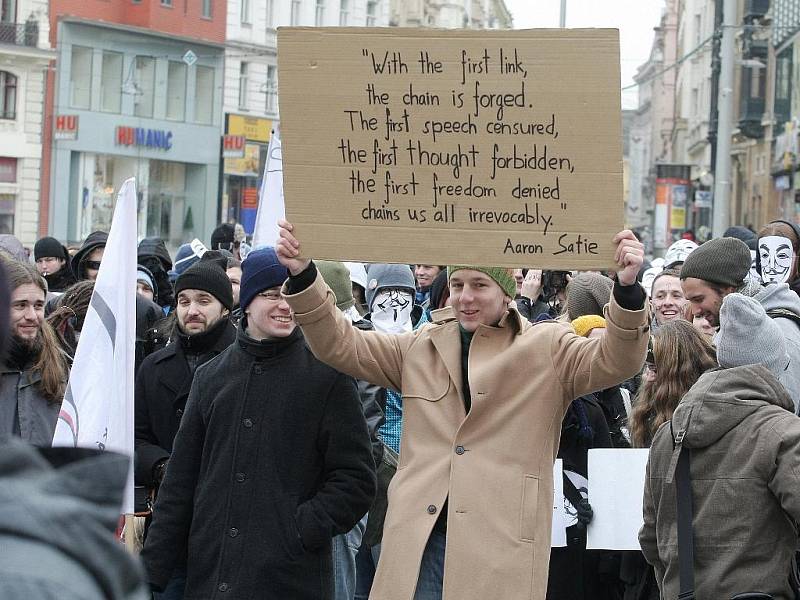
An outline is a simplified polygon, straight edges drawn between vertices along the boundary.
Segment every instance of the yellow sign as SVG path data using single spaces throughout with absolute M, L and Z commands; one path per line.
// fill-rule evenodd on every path
M 228 119 L 227 134 L 232 135 L 242 135 L 249 141 L 256 141 L 265 143 L 269 143 L 272 127 L 272 121 L 264 118 L 251 117 L 229 114 Z
M 258 177 L 260 153 L 261 146 L 257 144 L 246 144 L 244 150 L 244 158 L 228 158 L 224 159 L 224 173 L 226 174 L 243 176 Z

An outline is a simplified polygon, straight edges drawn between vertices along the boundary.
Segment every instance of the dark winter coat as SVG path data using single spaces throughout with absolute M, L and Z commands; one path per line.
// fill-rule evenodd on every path
M 136 324 L 135 333 L 136 337 L 135 350 L 135 371 L 138 372 L 139 367 L 144 359 L 149 353 L 148 346 L 148 332 L 157 322 L 163 318 L 163 313 L 158 305 L 139 294 L 136 294 Z
M 189 550 L 186 599 L 326 599 L 332 596 L 331 537 L 349 531 L 369 508 L 375 490 L 375 474 L 366 427 L 353 380 L 318 361 L 308 349 L 299 327 L 287 338 L 257 342 L 245 334 L 244 323 L 234 344 L 197 371 L 154 512 L 153 522 L 142 554 L 151 584 L 159 588 L 167 583 L 181 549 Z
M 185 408 L 195 369 L 218 355 L 235 341 L 236 329 L 225 317 L 207 332 L 192 336 L 179 336 L 177 340 L 146 358 L 136 378 L 135 395 L 135 481 L 137 485 L 154 487 L 153 469 L 156 464 L 169 457 Z
M 680 402 L 671 419 L 657 431 L 650 450 L 643 501 L 644 524 L 638 536 L 646 560 L 655 567 L 656 578 L 664 598 L 676 598 L 679 590 L 679 574 L 676 506 L 675 467 L 681 447 L 689 449 L 693 512 L 695 588 L 697 600 L 717 600 L 748 592 L 768 593 L 777 600 L 793 600 L 788 577 L 798 540 L 797 523 L 800 519 L 800 419 L 793 414 L 794 404 L 779 381 L 763 366 L 752 365 L 711 371 L 702 375 Z
M 615 574 L 604 572 L 604 566 L 610 562 L 610 553 L 604 551 L 586 550 L 586 528 L 576 522 L 574 505 L 571 500 L 569 505 L 565 502 L 568 518 L 572 523 L 567 529 L 567 547 L 551 548 L 547 598 L 551 600 L 599 600 L 613 597 Z M 609 429 L 602 410 L 594 397 L 590 395 L 575 400 L 570 406 L 562 422 L 561 435 L 557 457 L 563 460 L 564 480 L 564 490 L 570 485 L 586 499 L 588 494 L 582 482 L 588 478 L 588 449 L 612 447 Z M 571 492 L 564 496 L 574 496 Z

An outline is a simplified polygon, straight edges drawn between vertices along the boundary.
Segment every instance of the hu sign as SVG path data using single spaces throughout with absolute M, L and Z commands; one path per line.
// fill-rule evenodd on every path
M 172 141 L 173 135 L 171 131 L 157 130 L 134 127 L 116 126 L 115 141 L 117 145 L 133 147 L 150 148 L 168 150 L 172 149 Z

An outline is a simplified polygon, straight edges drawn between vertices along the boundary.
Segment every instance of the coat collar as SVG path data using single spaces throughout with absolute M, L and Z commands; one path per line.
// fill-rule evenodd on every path
M 500 320 L 497 326 L 499 328 L 512 327 L 517 335 L 521 334 L 525 330 L 527 322 L 517 310 L 515 307 L 510 307 Z M 434 324 L 443 324 L 451 322 L 457 322 L 457 318 L 453 309 L 449 306 L 444 308 L 435 310 L 431 312 L 431 319 Z

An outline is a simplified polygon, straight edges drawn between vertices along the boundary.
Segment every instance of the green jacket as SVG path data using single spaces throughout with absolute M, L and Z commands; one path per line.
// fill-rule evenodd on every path
M 650 450 L 644 494 L 644 524 L 638 537 L 647 561 L 653 565 L 663 599 L 678 598 L 679 578 L 674 472 L 680 447 L 674 442 L 680 431 L 685 431 L 683 445 L 691 450 L 695 587 L 697 600 L 724 600 L 743 592 L 761 592 L 771 594 L 777 600 L 793 600 L 788 575 L 798 540 L 797 522 L 800 518 L 800 419 L 793 414 L 793 402 L 777 379 L 763 366 L 752 365 L 706 372 L 680 402 L 671 420 L 658 430 Z

